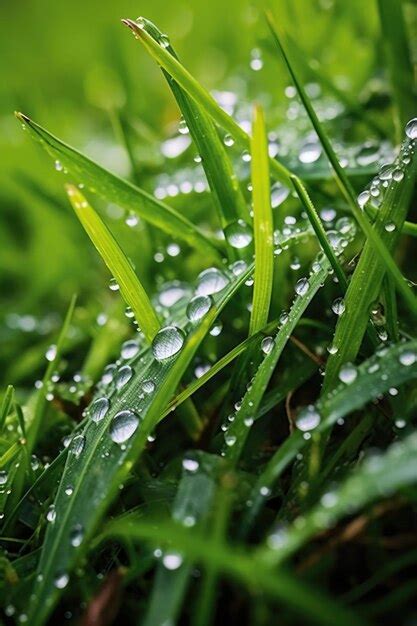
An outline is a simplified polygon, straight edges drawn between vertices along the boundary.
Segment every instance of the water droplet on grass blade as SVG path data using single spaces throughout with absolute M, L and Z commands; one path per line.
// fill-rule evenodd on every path
M 133 376 L 133 372 L 132 368 L 128 365 L 125 365 L 120 368 L 117 373 L 115 379 L 117 388 L 119 389 L 123 387 L 132 377 Z
M 211 295 L 219 292 L 223 290 L 227 285 L 229 281 L 227 277 L 224 273 L 219 270 L 215 268 L 210 268 L 200 273 L 198 278 L 199 282 L 196 292 L 199 295 Z
M 348 385 L 352 384 L 356 380 L 358 373 L 356 367 L 350 363 L 345 363 L 341 368 L 339 372 L 339 379 L 344 383 Z
M 121 355 L 123 359 L 129 359 L 133 358 L 137 354 L 139 350 L 139 346 L 137 342 L 133 340 L 128 340 L 122 344 Z
M 188 305 L 186 310 L 186 314 L 189 320 L 194 323 L 199 321 L 207 314 L 211 307 L 211 300 L 210 296 L 196 296 L 191 299 Z
M 116 414 L 111 423 L 109 432 L 112 441 L 118 444 L 121 444 L 127 441 L 135 432 L 139 424 L 139 419 L 131 410 L 123 410 Z
M 69 581 L 69 577 L 67 573 L 65 572 L 59 572 L 55 575 L 54 580 L 54 586 L 59 589 L 64 589 L 67 585 Z
M 407 349 L 402 352 L 399 356 L 399 362 L 403 365 L 407 367 L 412 365 L 416 362 L 417 358 L 417 353 L 412 350 Z
M 406 134 L 409 139 L 413 140 L 417 139 L 417 118 L 413 118 L 406 124 L 405 131 Z
M 297 281 L 297 282 L 295 286 L 295 291 L 297 295 L 301 296 L 305 295 L 308 291 L 309 287 L 309 283 L 307 279 L 308 278 L 302 278 Z
M 106 397 L 101 397 L 94 401 L 91 406 L 90 411 L 90 415 L 91 419 L 95 422 L 99 422 L 104 418 L 108 411 L 110 406 L 109 401 Z
M 234 248 L 238 249 L 242 249 L 246 247 L 251 243 L 253 236 L 251 228 L 241 219 L 228 225 L 225 229 L 225 236 L 228 243 Z
M 172 325 L 161 329 L 156 335 L 152 343 L 152 351 L 155 358 L 159 361 L 163 361 L 172 357 L 180 351 L 184 343 L 184 333 L 177 327 Z
M 272 349 L 274 344 L 274 340 L 272 336 L 268 336 L 264 338 L 263 339 L 261 345 L 262 350 L 265 354 L 269 354 L 270 353 Z
M 298 429 L 304 432 L 308 432 L 316 428 L 319 424 L 321 420 L 321 417 L 319 413 L 313 405 L 308 405 L 300 410 L 296 418 L 295 423 Z

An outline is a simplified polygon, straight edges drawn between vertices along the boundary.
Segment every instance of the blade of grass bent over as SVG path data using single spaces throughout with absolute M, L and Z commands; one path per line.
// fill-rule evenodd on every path
M 154 40 L 147 30 L 131 19 L 121 20 L 126 25 L 132 30 L 136 38 L 139 39 L 149 53 L 166 72 L 207 112 L 218 125 L 232 135 L 235 141 L 247 149 L 250 149 L 250 137 L 239 125 L 236 121 L 222 109 L 211 95 L 166 49 Z M 271 175 L 290 188 L 289 170 L 275 159 L 270 158 Z
M 219 137 L 217 130 L 212 120 L 205 111 L 163 68 L 163 73 L 177 102 L 202 161 L 202 166 L 205 171 L 210 188 L 212 190 L 223 229 L 229 224 L 240 218 L 247 222 L 251 221 L 249 212 L 237 178 L 223 144 Z M 161 40 L 162 34 L 154 24 L 143 18 L 143 22 L 147 31 L 157 42 Z M 179 60 L 171 44 L 165 48 L 175 59 Z
M 159 329 L 160 325 L 156 314 L 144 288 L 135 273 L 129 261 L 110 231 L 98 215 L 91 207 L 75 185 L 66 185 L 66 190 L 74 211 L 103 260 L 120 287 L 120 291 L 126 303 L 132 310 L 139 325 L 147 340 L 151 341 Z
M 329 139 L 317 116 L 308 96 L 298 78 L 275 28 L 272 16 L 269 12 L 265 15 L 274 41 L 281 55 L 290 74 L 305 109 L 309 117 L 335 173 L 337 182 L 349 205 L 355 218 L 377 254 L 380 262 L 384 265 L 395 281 L 396 287 L 410 308 L 413 313 L 417 315 L 417 300 L 404 278 L 401 272 L 379 234 L 372 226 L 359 206 L 353 189 L 332 147 Z
M 251 147 L 252 158 L 251 165 L 252 170 L 254 230 L 255 246 L 255 259 L 254 288 L 249 331 L 250 335 L 257 332 L 267 324 L 271 298 L 273 281 L 273 264 L 274 260 L 273 241 L 273 220 L 270 196 L 270 190 L 268 149 L 263 110 L 260 106 L 255 105 L 253 115 L 253 125 Z
M 29 132 L 32 138 L 40 142 L 47 152 L 81 183 L 92 192 L 96 193 L 105 199 L 137 214 L 141 218 L 173 236 L 185 241 L 192 247 L 202 250 L 210 256 L 219 259 L 220 253 L 219 244 L 201 232 L 198 228 L 182 215 L 167 205 L 161 202 L 148 193 L 113 174 L 70 146 L 60 140 L 22 113 L 16 113 L 16 117 Z
M 165 407 L 174 393 L 198 347 L 209 331 L 217 316 L 237 290 L 253 271 L 251 267 L 228 285 L 215 299 L 211 308 L 198 326 L 191 331 L 177 357 L 160 362 L 154 359 L 151 351 L 140 353 L 131 359 L 132 377 L 127 383 L 119 388 L 114 381 L 108 385 L 100 384 L 96 398 L 107 397 L 109 404 L 107 411 L 97 422 L 90 418 L 95 404 L 89 406 L 84 428 L 70 445 L 65 467 L 55 499 L 56 520 L 47 527 L 32 597 L 27 610 L 30 626 L 42 626 L 69 580 L 71 571 L 82 555 L 88 540 L 137 459 L 144 449 L 149 436 L 163 416 Z M 121 446 L 113 441 L 110 429 L 116 416 L 127 408 L 134 414 L 136 430 Z M 80 546 L 71 545 L 71 534 L 75 527 L 81 527 L 84 535 Z M 143 383 L 150 381 L 155 385 L 154 392 L 146 394 L 142 390 Z

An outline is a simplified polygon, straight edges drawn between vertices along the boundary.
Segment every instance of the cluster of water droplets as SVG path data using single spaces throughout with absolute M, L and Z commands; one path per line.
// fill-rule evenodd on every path
M 415 150 L 415 141 L 417 138 L 417 117 L 408 122 L 405 129 L 406 139 L 402 145 L 399 153 L 396 159 L 392 162 L 385 163 L 381 165 L 377 174 L 366 189 L 360 193 L 357 199 L 360 208 L 364 209 L 370 205 L 376 208 L 380 207 L 389 188 L 402 183 L 407 171 L 407 167 L 410 163 Z M 386 232 L 392 232 L 397 228 L 394 222 L 388 221 L 385 225 Z

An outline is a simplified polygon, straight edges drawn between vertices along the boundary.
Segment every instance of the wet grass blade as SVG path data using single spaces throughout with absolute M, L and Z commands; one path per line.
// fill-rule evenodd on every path
M 330 243 L 320 218 L 315 207 L 312 202 L 305 187 L 299 178 L 295 176 L 291 176 L 291 179 L 296 192 L 306 211 L 311 224 L 323 250 L 337 277 L 343 293 L 346 291 L 348 285 L 345 273 Z
M 2 432 L 7 417 L 10 411 L 11 407 L 13 403 L 14 393 L 14 387 L 9 384 L 4 395 L 2 403 L 0 410 L 0 433 Z
M 176 100 L 198 152 L 211 190 L 213 194 L 223 229 L 229 224 L 239 219 L 249 223 L 250 219 L 249 211 L 247 206 L 236 175 L 217 130 L 212 120 L 201 106 L 194 100 L 187 93 L 166 71 L 162 70 Z M 153 23 L 143 17 L 143 22 L 146 29 L 156 42 L 160 41 L 163 35 Z M 171 44 L 164 49 L 179 61 L 179 60 Z
M 351 515 L 374 501 L 396 493 L 403 487 L 413 484 L 417 481 L 417 439 L 414 433 L 393 444 L 384 452 L 369 458 L 339 486 L 324 494 L 321 502 L 305 515 L 302 528 L 293 526 L 289 528 L 283 540 L 283 545 L 275 550 L 262 548 L 259 553 L 272 565 L 280 564 L 316 534 L 336 524 L 338 520 L 347 515 Z M 273 533 L 269 540 L 269 545 L 273 546 L 274 538 Z
M 175 58 L 147 32 L 143 18 L 138 18 L 143 20 L 141 25 L 130 19 L 122 20 L 133 32 L 136 38 L 139 39 L 149 53 L 157 62 L 207 113 L 217 124 L 231 135 L 236 142 L 246 149 L 250 149 L 250 137 L 218 104 L 208 91 L 189 73 L 179 61 Z M 271 174 L 285 185 L 290 187 L 289 170 L 275 159 L 270 159 Z
M 131 378 L 124 386 L 118 383 L 120 373 L 115 373 L 115 379 L 108 385 L 101 383 L 98 388 L 95 400 L 106 398 L 104 409 L 96 414 L 97 406 L 94 402 L 89 407 L 84 428 L 74 436 L 70 446 L 65 468 L 54 503 L 56 514 L 55 522 L 48 524 L 38 569 L 39 576 L 34 585 L 32 600 L 28 607 L 28 619 L 32 626 L 39 626 L 44 623 L 69 579 L 72 569 L 83 553 L 83 549 L 133 465 L 145 448 L 148 437 L 162 418 L 166 407 L 196 351 L 222 309 L 252 272 L 249 270 L 230 283 L 215 300 L 210 310 L 199 325 L 190 332 L 182 349 L 174 360 L 155 361 L 151 350 L 140 352 L 122 365 L 131 367 Z M 82 530 L 82 542 L 75 547 L 70 540 L 75 527 Z M 153 393 L 143 393 L 143 384 L 152 381 Z M 123 425 L 125 418 L 130 423 L 125 440 Z M 119 423 L 121 430 L 121 438 L 117 435 Z
M 325 433 L 340 419 L 361 408 L 370 402 L 380 397 L 392 387 L 399 387 L 417 377 L 417 340 L 402 344 L 397 344 L 378 353 L 362 363 L 357 369 L 356 377 L 349 386 L 341 383 L 332 391 L 322 396 L 316 406 L 321 421 L 314 432 Z M 264 494 L 269 492 L 275 482 L 296 456 L 309 443 L 303 437 L 303 433 L 297 429 L 284 442 L 266 465 L 253 488 L 251 497 L 252 503 L 251 509 L 247 511 L 242 523 L 243 532 L 246 533 L 252 525 L 261 507 L 267 498 Z
M 377 4 L 382 32 L 382 40 L 385 50 L 389 76 L 396 108 L 395 120 L 396 136 L 397 141 L 401 142 L 404 125 L 416 114 L 416 87 L 412 62 L 403 12 L 404 8 L 401 2 L 394 0 L 378 0 Z
M 252 159 L 251 163 L 252 173 L 253 218 L 255 247 L 255 258 L 254 289 L 250 322 L 249 334 L 257 333 L 268 321 L 273 282 L 273 265 L 274 261 L 273 240 L 273 220 L 270 193 L 268 146 L 263 112 L 261 106 L 255 105 L 253 113 L 253 120 L 251 149 Z
M 102 538 L 118 537 L 122 540 L 129 539 L 150 543 L 158 547 L 162 545 L 177 551 L 191 560 L 200 562 L 207 566 L 212 566 L 227 576 L 244 584 L 252 591 L 256 587 L 270 598 L 283 603 L 316 624 L 334 626 L 335 621 L 339 626 L 349 626 L 353 623 L 364 625 L 363 620 L 344 606 L 334 602 L 330 597 L 323 596 L 315 589 L 311 589 L 298 579 L 281 569 L 272 569 L 265 563 L 265 559 L 253 558 L 247 547 L 244 552 L 238 548 L 233 548 L 224 543 L 215 542 L 171 522 L 140 519 L 130 515 L 130 518 L 116 520 L 108 525 Z M 256 572 L 256 582 L 254 582 L 254 572 Z
M 120 287 L 121 293 L 126 303 L 132 310 L 140 328 L 148 341 L 152 341 L 160 326 L 157 316 L 144 288 L 134 271 L 131 264 L 110 231 L 98 215 L 88 203 L 77 187 L 73 185 L 66 185 L 66 190 L 73 209 L 92 242 Z
M 325 257 L 319 264 L 318 268 L 310 276 L 307 283 L 308 288 L 303 290 L 302 294 L 297 295 L 284 321 L 274 337 L 269 337 L 270 345 L 264 358 L 251 382 L 250 388 L 244 396 L 240 407 L 225 433 L 225 456 L 234 463 L 239 459 L 251 427 L 279 359 L 292 333 L 304 312 L 324 282 L 330 270 L 330 265 Z
M 378 257 L 379 261 L 392 276 L 399 291 L 412 312 L 417 315 L 417 300 L 407 283 L 380 235 L 372 226 L 359 206 L 353 189 L 350 182 L 341 166 L 324 129 L 318 118 L 307 94 L 296 74 L 275 27 L 271 13 L 267 13 L 267 20 L 273 39 L 290 74 L 304 107 L 319 138 L 327 157 L 331 164 L 340 188 L 344 195 L 358 223 Z
M 181 479 L 172 508 L 172 519 L 186 526 L 199 529 L 206 526 L 207 517 L 211 510 L 219 467 L 220 457 L 196 451 L 197 452 L 186 455 Z M 168 569 L 162 562 L 158 566 L 146 617 L 139 622 L 145 626 L 160 626 L 160 624 L 175 623 L 184 598 L 193 566 L 191 562 L 183 561 L 177 569 Z M 187 461 L 197 468 L 191 472 L 187 470 Z
M 170 207 L 157 200 L 150 194 L 113 174 L 60 140 L 22 113 L 16 113 L 16 117 L 29 132 L 32 138 L 40 142 L 47 152 L 80 183 L 84 184 L 87 189 L 96 193 L 107 200 L 135 213 L 144 220 L 175 237 L 187 242 L 190 246 L 204 251 L 212 258 L 219 258 L 219 244 L 204 234 L 185 217 Z
M 365 244 L 358 263 L 349 285 L 345 298 L 345 311 L 338 321 L 333 341 L 333 349 L 327 362 L 323 390 L 329 390 L 336 382 L 340 367 L 345 363 L 356 359 L 369 320 L 371 307 L 378 300 L 386 268 L 380 261 L 369 239 Z M 411 162 L 406 166 L 404 178 L 399 184 L 394 180 L 390 183 L 378 212 L 373 229 L 389 250 L 394 250 L 403 223 L 405 218 L 414 184 L 417 167 L 417 156 L 413 152 L 410 156 Z M 401 162 L 403 152 L 409 148 L 406 142 L 398 158 Z

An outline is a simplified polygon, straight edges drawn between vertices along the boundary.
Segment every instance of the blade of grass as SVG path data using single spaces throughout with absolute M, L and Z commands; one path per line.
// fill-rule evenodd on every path
M 157 316 L 144 288 L 134 271 L 129 261 L 110 231 L 98 215 L 88 203 L 77 187 L 67 184 L 66 190 L 72 206 L 78 218 L 112 275 L 120 286 L 121 293 L 126 303 L 133 311 L 135 318 L 148 341 L 152 341 L 160 326 Z
M 13 403 L 14 393 L 14 387 L 9 384 L 4 395 L 2 403 L 0 410 L 0 432 L 2 432 L 7 417 L 10 411 L 11 407 Z
M 255 247 L 255 259 L 254 288 L 249 330 L 250 335 L 256 333 L 267 323 L 268 319 L 273 283 L 273 263 L 274 259 L 273 242 L 273 220 L 270 193 L 270 185 L 268 147 L 263 109 L 257 104 L 253 111 L 253 123 L 251 147 L 252 159 L 251 163 L 253 192 L 252 191 L 253 203 Z
M 163 69 L 207 112 L 218 125 L 232 135 L 235 141 L 247 149 L 250 149 L 250 137 L 218 104 L 208 91 L 185 69 L 183 65 L 168 52 L 165 48 L 155 41 L 145 28 L 129 18 L 121 21 L 132 30 L 136 38 L 140 40 L 144 47 Z M 290 188 L 289 170 L 276 160 L 271 158 L 270 162 L 271 172 L 275 178 Z
M 326 433 L 340 419 L 380 397 L 392 387 L 398 387 L 417 377 L 417 340 L 401 344 L 396 344 L 378 353 L 362 363 L 357 369 L 357 375 L 354 381 L 349 385 L 341 383 L 329 393 L 323 395 L 317 403 L 316 408 L 320 418 L 320 422 L 313 433 Z M 310 441 L 303 438 L 303 433 L 297 429 L 283 443 L 264 468 L 253 488 L 251 496 L 252 506 L 246 513 L 242 522 L 242 528 L 244 533 L 248 532 L 266 498 L 265 494 L 269 492 L 275 482 L 296 456 Z
M 317 116 L 309 98 L 295 72 L 275 27 L 272 15 L 268 11 L 266 15 L 271 34 L 289 72 L 305 109 L 318 136 L 329 161 L 335 173 L 337 182 L 349 205 L 356 220 L 378 256 L 380 262 L 392 276 L 396 283 L 396 287 L 413 313 L 417 315 L 417 300 L 391 255 L 380 235 L 372 226 L 358 205 L 354 190 L 338 160 L 327 135 Z
M 183 466 L 182 476 L 172 508 L 172 518 L 185 526 L 193 526 L 193 528 L 204 528 L 212 505 L 219 466 L 220 458 L 216 456 L 197 452 L 190 457 L 198 466 L 195 472 L 190 472 Z M 192 562 L 183 561 L 178 569 L 168 570 L 162 562 L 158 565 L 154 583 L 145 619 L 141 616 L 139 624 L 145 626 L 160 626 L 161 624 L 176 623 L 186 591 L 193 565 Z
M 336 254 L 329 242 L 328 238 L 320 218 L 315 207 L 312 202 L 310 197 L 306 189 L 299 178 L 295 176 L 290 177 L 296 192 L 306 211 L 310 222 L 323 250 L 337 277 L 343 293 L 347 290 L 348 282 L 344 270 L 340 264 Z
M 240 218 L 249 223 L 251 218 L 235 172 L 214 124 L 203 108 L 187 94 L 175 80 L 163 69 L 163 73 L 177 102 L 202 161 L 201 162 L 214 197 L 221 224 L 223 229 L 229 224 Z M 157 43 L 164 36 L 153 23 L 143 18 L 144 27 Z M 179 60 L 171 44 L 164 49 L 178 61 Z
M 260 406 L 261 402 L 280 357 L 289 339 L 299 320 L 327 277 L 330 269 L 327 259 L 323 258 L 319 264 L 319 268 L 309 277 L 307 291 L 296 297 L 288 313 L 288 317 L 278 330 L 273 340 L 271 349 L 265 356 L 251 382 L 249 390 L 245 393 L 240 407 L 225 433 L 225 455 L 232 463 L 236 463 L 242 451 L 255 416 Z
M 43 545 L 38 571 L 42 576 L 35 581 L 31 600 L 28 607 L 28 620 L 31 626 L 41 626 L 46 620 L 68 580 L 72 569 L 82 556 L 83 551 L 104 513 L 146 445 L 148 437 L 162 418 L 167 404 L 174 393 L 198 347 L 211 328 L 217 316 L 238 289 L 249 277 L 254 268 L 250 268 L 233 281 L 216 297 L 210 310 L 199 325 L 190 332 L 181 351 L 175 359 L 162 362 L 155 360 L 151 351 L 140 353 L 131 359 L 132 376 L 127 384 L 119 388 L 114 381 L 108 386 L 98 387 L 96 399 L 105 395 L 109 402 L 109 407 L 103 419 L 97 422 L 90 418 L 95 404 L 90 405 L 84 429 L 77 436 L 76 444 L 71 444 L 64 471 L 55 500 L 56 522 L 48 526 Z M 109 431 L 115 416 L 128 409 L 133 412 L 137 430 L 120 446 L 112 440 Z M 80 546 L 74 548 L 69 539 L 75 524 L 83 528 L 83 540 Z M 154 385 L 154 392 L 147 394 L 142 394 L 142 384 L 150 380 Z
M 186 218 L 167 205 L 157 200 L 153 196 L 106 170 L 73 148 L 61 141 L 25 115 L 21 113 L 16 113 L 16 117 L 29 132 L 32 138 L 40 142 L 47 152 L 81 183 L 89 189 L 107 200 L 135 213 L 145 220 L 173 236 L 187 242 L 190 246 L 204 251 L 211 257 L 219 258 L 219 247 L 218 243 L 204 234 Z

